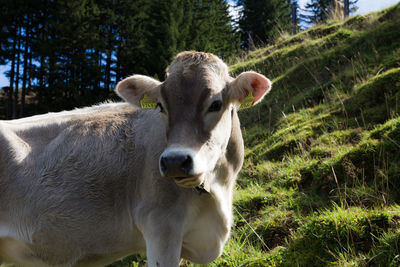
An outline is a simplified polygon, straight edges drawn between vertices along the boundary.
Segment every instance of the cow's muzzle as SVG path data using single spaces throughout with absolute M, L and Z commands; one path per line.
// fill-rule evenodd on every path
M 173 154 L 171 155 L 165 155 L 160 157 L 160 169 L 162 174 L 166 177 L 172 178 L 185 177 L 189 177 L 193 170 L 193 160 L 191 156 L 192 155 L 184 154 Z
M 194 165 L 195 165 L 194 159 L 196 154 L 192 149 L 173 146 L 166 149 L 161 155 L 159 161 L 159 165 L 160 173 L 165 177 L 174 179 L 177 185 L 184 187 L 195 187 L 199 185 L 204 181 L 202 173 L 196 173 Z

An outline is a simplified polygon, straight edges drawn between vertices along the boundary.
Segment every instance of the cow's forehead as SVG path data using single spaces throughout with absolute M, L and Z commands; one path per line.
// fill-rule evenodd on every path
M 204 94 L 213 95 L 221 91 L 226 85 L 228 78 L 228 73 L 215 68 L 213 68 L 205 64 L 200 65 L 194 65 L 184 68 L 175 69 L 176 71 L 169 74 L 167 78 L 164 82 L 161 91 L 162 91 L 162 95 L 171 99 L 174 98 L 180 99 L 185 98 L 186 101 L 197 101 L 199 97 L 204 96 Z
M 219 58 L 212 54 L 200 52 L 182 52 L 176 56 L 171 64 L 166 71 L 168 76 L 175 73 L 180 73 L 184 75 L 196 68 L 202 68 L 213 71 L 213 72 L 223 76 L 228 74 L 228 68 L 226 64 Z
M 193 106 L 193 104 L 197 103 L 202 94 L 206 93 L 208 90 L 205 82 L 197 77 L 184 77 L 180 75 L 170 75 L 164 82 L 161 87 L 161 96 L 169 108 L 179 105 L 188 106 Z
M 194 105 L 198 105 L 206 100 L 207 98 L 217 94 L 226 86 L 226 82 L 229 80 L 229 74 L 227 65 L 224 62 L 214 55 L 200 52 L 184 52 L 177 55 L 171 64 L 167 69 L 167 77 L 161 87 L 161 94 L 166 103 L 171 106 L 180 104 L 185 106 Z

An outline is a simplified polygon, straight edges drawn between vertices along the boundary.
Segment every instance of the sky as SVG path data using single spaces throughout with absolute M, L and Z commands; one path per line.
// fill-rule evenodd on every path
M 355 13 L 350 15 L 365 14 L 374 11 L 375 11 L 388 7 L 397 3 L 400 2 L 400 0 L 359 0 L 357 3 L 358 9 Z M 8 70 L 10 66 L 4 65 L 0 67 L 0 88 L 4 87 L 9 85 L 9 80 L 5 77 L 4 72 Z M 310 0 L 298 0 L 298 5 L 299 3 L 300 8 L 304 8 L 307 2 L 310 2 Z M 237 10 L 236 12 L 234 8 L 231 8 L 231 12 L 233 16 L 233 17 L 237 17 Z M 236 1 L 232 0 L 228 0 L 229 3 L 232 7 Z
M 399 0 L 359 0 L 356 5 L 358 6 L 358 10 L 353 15 L 361 14 L 362 15 L 370 12 L 379 10 L 388 7 L 397 3 L 400 2 Z M 307 2 L 310 2 L 310 0 L 298 0 L 299 6 L 303 9 Z

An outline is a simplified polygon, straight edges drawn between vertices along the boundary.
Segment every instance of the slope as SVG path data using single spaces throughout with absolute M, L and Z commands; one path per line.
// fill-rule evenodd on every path
M 245 164 L 238 183 L 235 200 L 235 211 L 236 221 L 233 236 L 223 256 L 215 265 L 241 266 L 262 265 L 280 266 L 373 265 L 400 265 L 400 208 L 397 204 L 400 199 L 400 3 L 390 8 L 363 16 L 356 16 L 342 22 L 332 21 L 279 41 L 275 44 L 255 51 L 231 66 L 233 74 L 250 69 L 260 72 L 273 79 L 273 90 L 261 104 L 240 114 L 246 146 Z

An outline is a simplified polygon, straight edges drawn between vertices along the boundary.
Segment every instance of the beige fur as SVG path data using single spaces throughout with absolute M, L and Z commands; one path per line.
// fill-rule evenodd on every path
M 139 101 L 146 92 L 149 97 L 156 99 L 158 96 L 158 92 L 156 88 L 162 83 L 152 78 L 142 75 L 133 75 L 125 79 L 117 84 L 116 93 L 122 98 L 133 105 L 140 107 Z
M 220 256 L 232 225 L 232 197 L 235 181 L 243 161 L 243 143 L 236 109 L 232 104 L 240 94 L 231 91 L 243 92 L 247 79 L 263 79 L 263 76 L 243 75 L 235 81 L 228 74 L 226 65 L 214 55 L 204 53 L 186 52 L 177 56 L 170 68 L 168 78 L 161 83 L 149 77 L 134 75 L 117 84 L 117 92 L 131 104 L 111 103 L 67 112 L 53 113 L 12 121 L 0 121 L 0 259 L 23 266 L 104 266 L 123 256 L 142 251 L 146 252 L 149 266 L 178 266 L 181 257 L 200 263 L 207 263 Z M 178 186 L 174 179 L 162 177 L 159 167 L 160 155 L 169 149 L 188 151 L 194 155 L 193 177 L 199 177 L 199 183 Z M 154 96 L 165 106 L 162 114 L 159 109 L 145 110 L 138 109 L 138 101 L 144 93 Z M 192 187 L 204 181 L 209 182 L 211 192 L 200 194 Z M 207 112 L 214 101 L 222 101 L 221 111 Z
M 247 71 L 249 72 L 244 72 L 239 75 L 231 84 L 232 89 L 230 92 L 231 96 L 230 94 L 231 99 L 241 102 L 250 92 L 254 90 L 252 84 L 254 80 L 258 80 L 263 81 L 263 82 L 267 88 L 266 89 L 266 93 L 261 96 L 254 104 L 257 104 L 262 101 L 266 94 L 270 91 L 271 87 L 272 84 L 270 80 L 263 75 L 252 71 Z

